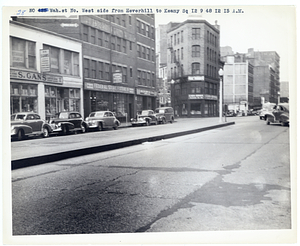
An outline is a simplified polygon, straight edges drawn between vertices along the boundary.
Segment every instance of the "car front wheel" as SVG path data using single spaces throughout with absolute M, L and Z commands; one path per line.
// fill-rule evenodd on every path
M 17 138 L 19 141 L 23 139 L 24 138 L 24 134 L 23 130 L 19 130 L 17 134 Z
M 102 125 L 103 124 L 99 123 L 98 128 L 99 131 L 102 131 L 103 129 Z
M 43 130 L 42 136 L 45 138 L 49 137 L 49 131 L 47 127 L 44 127 Z

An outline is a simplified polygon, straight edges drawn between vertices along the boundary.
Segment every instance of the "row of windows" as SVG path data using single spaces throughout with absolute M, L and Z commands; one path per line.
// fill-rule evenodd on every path
M 122 15 L 124 14 L 120 15 L 99 15 L 99 17 L 101 17 L 116 24 L 120 25 L 124 27 L 126 27 L 126 15 Z M 131 16 L 127 16 L 129 17 L 128 20 L 129 24 L 131 25 Z
M 155 59 L 155 53 L 154 49 L 151 49 L 147 47 L 137 44 L 137 54 L 139 58 L 148 59 L 146 60 L 153 61 L 154 63 Z
M 90 27 L 86 25 L 83 25 L 83 30 L 82 37 L 83 41 L 84 41 L 100 46 L 104 47 L 108 49 L 117 50 L 115 51 L 126 53 L 127 51 L 127 42 L 130 50 L 132 50 L 132 42 L 127 40 L 123 38 L 118 37 L 114 35 L 111 35 L 111 37 L 109 33 Z M 110 43 L 110 38 L 111 38 L 111 42 Z
M 217 41 L 217 37 L 213 34 L 208 31 L 207 32 L 207 42 L 212 44 L 213 45 L 217 47 L 218 43 Z
M 78 76 L 80 75 L 79 70 L 79 53 L 51 46 L 44 44 L 43 47 L 44 50 L 49 50 L 50 68 L 50 72 L 62 74 Z M 10 64 L 12 67 L 32 69 L 36 69 L 36 43 L 31 41 L 25 40 L 19 38 L 11 37 L 11 55 Z
M 86 59 L 85 58 L 83 62 L 84 72 L 84 77 L 87 78 L 98 79 L 110 81 L 111 77 L 110 64 L 108 63 L 92 60 Z M 128 68 L 124 66 L 120 66 L 113 64 L 112 65 L 112 73 L 118 70 L 122 73 L 122 83 L 127 83 L 128 81 L 127 77 L 128 75 L 127 70 Z M 132 68 L 130 68 L 129 73 L 130 77 L 132 77 Z
M 214 95 L 218 95 L 218 88 L 217 84 L 206 82 L 192 82 L 191 81 L 190 86 L 188 84 L 184 83 L 180 85 L 175 85 L 175 93 L 177 90 L 177 96 L 181 95 L 194 94 L 203 94 Z
M 148 72 L 140 70 L 136 71 L 139 73 L 137 73 L 138 81 L 138 85 L 142 85 L 151 87 L 155 87 L 155 74 L 153 73 Z
M 171 63 L 175 62 L 180 60 L 180 54 L 181 56 L 181 60 L 183 60 L 184 55 L 183 48 L 172 51 L 174 50 L 171 50 Z M 207 59 L 210 61 L 217 62 L 217 52 L 209 48 L 207 48 Z M 192 48 L 192 57 L 200 57 L 200 45 L 193 45 Z M 180 52 L 181 50 L 181 54 Z
M 173 68 L 171 68 L 171 78 L 176 78 L 184 75 L 183 66 L 182 64 L 179 68 L 176 66 Z M 207 76 L 214 77 L 216 78 L 218 76 L 217 73 L 217 67 L 207 64 L 206 73 Z M 191 75 L 200 75 L 200 63 L 196 62 L 195 62 L 191 64 Z
M 141 34 L 145 36 L 153 39 L 155 38 L 155 34 L 154 27 L 151 27 L 150 25 L 139 20 L 137 20 L 136 23 L 137 33 Z

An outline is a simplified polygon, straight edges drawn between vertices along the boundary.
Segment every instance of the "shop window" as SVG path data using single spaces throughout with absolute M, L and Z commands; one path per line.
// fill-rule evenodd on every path
M 191 103 L 191 106 L 190 111 L 191 115 L 200 115 L 202 114 L 201 109 L 201 103 Z

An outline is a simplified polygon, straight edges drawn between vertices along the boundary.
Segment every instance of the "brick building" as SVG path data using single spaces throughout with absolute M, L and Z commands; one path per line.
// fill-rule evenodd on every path
M 136 112 L 143 109 L 154 109 L 156 106 L 156 101 L 157 93 L 156 88 L 155 43 L 154 15 L 139 14 L 129 15 L 94 15 L 72 16 L 68 18 L 62 17 L 54 17 L 30 18 L 28 17 L 18 18 L 19 21 L 58 33 L 62 33 L 78 40 L 82 41 L 83 65 L 84 115 L 86 116 L 91 112 L 97 110 L 109 110 L 114 111 L 119 119 L 123 121 L 135 116 Z
M 176 23 L 170 24 L 167 32 L 168 40 L 168 54 L 167 58 L 168 74 L 168 81 L 171 81 L 172 87 L 172 105 L 175 109 L 175 113 L 180 116 L 193 117 L 199 117 L 218 116 L 219 96 L 219 77 L 218 73 L 220 63 L 219 59 L 220 53 L 220 33 L 218 24 L 212 25 L 204 20 L 195 20 L 189 19 L 181 23 Z

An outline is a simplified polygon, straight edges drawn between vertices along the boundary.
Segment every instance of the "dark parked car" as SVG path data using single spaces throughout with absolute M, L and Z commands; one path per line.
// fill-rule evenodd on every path
M 87 125 L 80 113 L 76 112 L 63 111 L 56 114 L 54 118 L 50 120 L 50 124 L 54 133 L 60 133 L 64 135 L 69 133 L 72 132 L 80 132 L 84 133 L 87 129 Z
M 227 116 L 225 117 L 235 117 L 237 115 L 234 110 L 228 110 L 225 115 Z
M 155 115 L 153 110 L 142 110 L 141 113 L 137 114 L 136 118 L 131 119 L 131 122 L 132 126 L 145 125 L 150 126 L 148 125 L 154 124 L 158 125 L 158 119 L 157 121 L 156 115 Z
M 173 123 L 174 121 L 174 111 L 172 107 L 163 107 L 155 109 L 155 113 L 158 123 L 166 124 L 164 123 L 168 122 Z
M 285 125 L 289 125 L 289 104 L 287 103 L 283 103 L 275 106 L 274 107 L 272 112 L 270 112 L 266 113 L 266 121 L 268 125 L 271 123 L 279 123 L 284 126 Z
M 89 117 L 86 118 L 86 121 L 88 129 L 96 129 L 101 131 L 102 130 L 105 128 L 113 128 L 115 131 L 121 124 L 119 120 L 118 120 L 112 112 L 108 111 L 98 111 L 90 113 Z
M 48 137 L 52 130 L 51 126 L 37 114 L 32 112 L 23 112 L 19 113 L 13 114 L 11 116 L 11 138 L 16 138 L 19 140 L 23 139 L 26 136 L 38 136 L 40 135 L 44 137 Z

